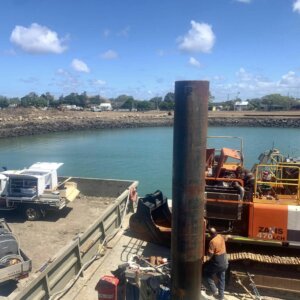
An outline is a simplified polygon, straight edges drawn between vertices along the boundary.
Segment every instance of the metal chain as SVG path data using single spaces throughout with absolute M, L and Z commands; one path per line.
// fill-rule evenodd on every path
M 262 297 L 261 297 L 257 288 L 253 279 L 253 276 L 255 275 L 253 275 L 248 272 L 247 273 L 248 277 L 250 281 L 250 285 L 252 288 L 255 295 L 255 299 L 260 300 L 262 300 Z
M 252 295 L 252 294 L 246 287 L 242 282 L 238 276 L 239 275 L 235 274 L 236 278 L 236 283 L 238 283 L 246 292 L 252 299 L 256 299 L 257 298 Z

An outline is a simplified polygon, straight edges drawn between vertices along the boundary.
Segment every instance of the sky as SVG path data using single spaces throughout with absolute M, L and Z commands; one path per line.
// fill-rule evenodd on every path
M 21 97 L 31 92 L 39 94 L 49 92 L 57 97 L 74 92 L 79 93 L 87 92 L 88 95 L 100 95 L 107 98 L 116 97 L 122 94 L 130 95 L 139 100 L 147 100 L 174 91 L 174 82 L 181 80 L 208 80 L 210 84 L 210 91 L 217 102 L 239 98 L 244 99 L 257 98 L 274 93 L 300 98 L 300 0 L 50 0 L 0 0 L 0 95 L 8 97 Z

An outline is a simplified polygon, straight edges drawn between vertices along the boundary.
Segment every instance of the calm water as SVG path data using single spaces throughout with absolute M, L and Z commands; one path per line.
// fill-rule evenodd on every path
M 121 129 L 87 131 L 68 133 L 60 133 L 38 136 L 0 139 L 0 167 L 5 166 L 9 168 L 20 168 L 27 167 L 37 161 L 63 162 L 64 166 L 59 171 L 61 175 L 121 179 L 135 179 L 140 181 L 139 190 L 140 195 L 153 192 L 157 189 L 161 189 L 167 196 L 171 197 L 172 177 L 172 162 L 173 128 L 157 128 Z M 284 153 L 294 156 L 300 156 L 300 129 L 256 128 L 243 128 L 213 127 L 208 130 L 208 135 L 237 136 L 242 137 L 244 141 L 245 166 L 250 168 L 257 159 L 258 155 L 266 149 L 270 149 L 273 145 Z

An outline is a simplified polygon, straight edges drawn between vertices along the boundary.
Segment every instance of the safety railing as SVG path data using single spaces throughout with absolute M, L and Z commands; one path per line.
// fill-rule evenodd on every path
M 20 300 L 31 299 L 38 300 L 43 299 L 48 299 L 57 292 L 63 290 L 67 283 L 75 277 L 85 263 L 91 260 L 91 259 L 96 253 L 101 243 L 102 243 L 106 236 L 110 235 L 114 230 L 120 226 L 125 209 L 130 187 L 137 187 L 138 181 L 128 182 L 128 187 L 120 196 L 116 198 L 115 204 L 107 209 L 85 232 L 58 252 L 54 260 L 27 286 L 19 292 L 15 292 L 6 299 L 13 299 Z
M 298 204 L 300 201 L 300 168 L 298 165 L 294 165 L 288 164 L 281 163 L 277 164 L 265 164 L 257 165 L 255 174 L 256 178 L 255 183 L 254 194 L 257 195 L 265 194 L 268 196 L 276 198 L 281 195 L 294 196 L 292 197 Z

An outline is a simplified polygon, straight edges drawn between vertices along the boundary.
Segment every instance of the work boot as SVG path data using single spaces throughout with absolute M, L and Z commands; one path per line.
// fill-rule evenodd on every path
M 211 292 L 210 294 L 202 290 L 201 293 L 201 298 L 199 299 L 204 300 L 213 300 L 215 299 L 212 294 Z
M 223 296 L 221 296 L 217 293 L 213 294 L 214 299 L 221 300 L 226 300 L 225 296 L 221 297 Z
M 219 297 L 221 296 L 219 296 L 218 292 L 211 295 L 215 298 L 215 299 L 222 300 L 224 299 Z

